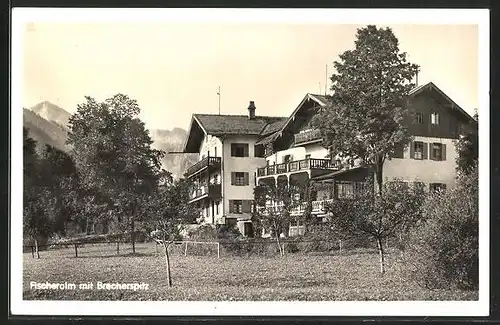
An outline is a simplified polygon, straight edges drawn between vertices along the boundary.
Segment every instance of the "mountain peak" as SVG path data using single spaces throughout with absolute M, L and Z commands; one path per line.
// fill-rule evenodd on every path
M 30 108 L 31 112 L 32 111 L 49 121 L 55 122 L 66 127 L 71 116 L 71 114 L 59 106 L 48 101 L 43 101 Z

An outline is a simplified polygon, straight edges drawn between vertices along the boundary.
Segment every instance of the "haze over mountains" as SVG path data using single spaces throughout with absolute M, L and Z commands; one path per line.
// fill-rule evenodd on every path
M 66 110 L 48 101 L 44 101 L 28 109 L 23 108 L 23 125 L 29 129 L 29 135 L 37 141 L 37 147 L 40 151 L 45 146 L 43 145 L 48 144 L 63 150 L 67 151 L 68 147 L 65 143 L 68 133 L 68 121 L 71 116 Z M 167 153 L 162 162 L 164 168 L 172 173 L 176 178 L 181 177 L 188 167 L 197 161 L 197 154 L 167 154 L 171 151 L 181 151 L 184 142 L 187 135 L 187 131 L 181 128 L 175 128 L 171 130 L 156 129 L 150 130 L 150 136 L 154 142 L 153 147 L 163 150 Z

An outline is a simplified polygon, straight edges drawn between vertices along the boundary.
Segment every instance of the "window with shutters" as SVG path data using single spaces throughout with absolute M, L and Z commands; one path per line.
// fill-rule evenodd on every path
M 232 143 L 231 146 L 231 156 L 234 157 L 248 157 L 249 155 L 249 146 L 248 144 L 240 143 Z
M 230 213 L 240 214 L 243 213 L 243 204 L 242 200 L 230 200 Z
M 431 153 L 431 159 L 434 160 L 440 161 L 445 160 L 445 145 L 440 143 L 434 143 L 432 144 Z
M 232 172 L 231 175 L 231 185 L 240 186 L 245 186 L 249 185 L 249 173 L 247 172 Z
M 440 124 L 439 123 L 439 114 L 437 112 L 433 112 L 432 114 L 431 112 L 431 118 L 430 120 L 431 124 L 436 125 Z
M 413 143 L 413 158 L 416 159 L 420 160 L 424 159 L 424 144 L 425 143 L 416 141 L 416 142 Z

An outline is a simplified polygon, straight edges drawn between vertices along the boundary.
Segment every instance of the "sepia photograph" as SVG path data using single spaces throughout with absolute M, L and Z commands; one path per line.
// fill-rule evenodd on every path
M 19 314 L 256 315 L 487 315 L 489 308 L 489 129 L 489 16 L 486 10 L 193 9 L 14 9 L 13 14 L 12 107 L 11 311 Z

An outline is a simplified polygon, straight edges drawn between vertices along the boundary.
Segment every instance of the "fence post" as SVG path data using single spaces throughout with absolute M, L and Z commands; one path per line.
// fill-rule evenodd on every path
M 74 245 L 75 249 L 75 256 L 77 259 L 78 255 L 77 248 L 77 244 Z
M 117 243 L 117 255 L 119 255 L 119 241 L 115 242 Z
M 187 255 L 188 242 L 186 240 L 185 245 L 184 256 L 188 256 Z
M 34 251 L 34 247 L 32 246 L 31 245 L 32 258 L 35 258 Z
M 217 242 L 217 252 L 218 260 L 220 257 L 220 244 L 221 243 Z

